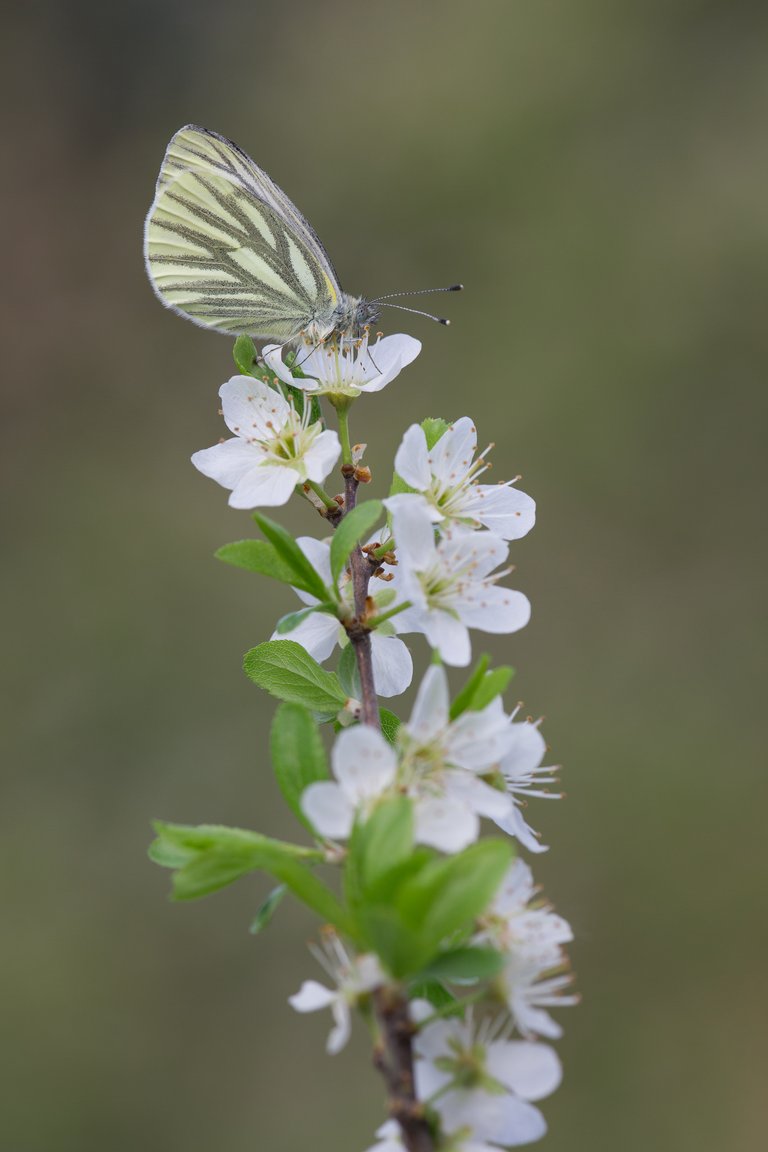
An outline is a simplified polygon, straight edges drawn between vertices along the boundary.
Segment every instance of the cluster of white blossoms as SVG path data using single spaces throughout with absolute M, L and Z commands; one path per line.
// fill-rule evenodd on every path
M 385 501 L 389 525 L 371 546 L 381 560 L 368 588 L 373 672 L 378 695 L 391 698 L 407 690 L 413 676 L 412 656 L 400 636 L 421 632 L 439 658 L 423 676 L 409 721 L 401 724 L 392 743 L 374 728 L 358 724 L 339 731 L 331 753 L 332 779 L 311 782 L 301 796 L 301 810 L 331 855 L 388 798 L 405 795 L 412 801 L 415 842 L 446 854 L 459 853 L 478 839 L 483 818 L 492 821 L 532 854 L 546 850 L 522 814 L 530 798 L 556 798 L 554 768 L 544 765 L 546 746 L 537 723 L 506 712 L 499 696 L 480 709 L 452 714 L 446 665 L 464 667 L 471 661 L 471 630 L 507 634 L 526 626 L 531 612 L 527 596 L 503 585 L 510 542 L 523 537 L 535 524 L 535 502 L 511 481 L 493 485 L 480 482 L 488 467 L 486 450 L 478 455 L 475 425 L 464 417 L 434 429 L 411 425 L 396 452 L 396 489 Z M 559 1038 L 562 1029 L 547 1010 L 575 1002 L 564 946 L 573 938 L 569 925 L 538 897 L 529 865 L 517 857 L 489 908 L 478 921 L 470 945 L 499 952 L 501 962 L 487 984 L 494 1015 L 477 1015 L 459 999 L 448 1014 L 424 1001 L 412 1002 L 416 1095 L 435 1129 L 438 1152 L 491 1152 L 536 1141 L 547 1129 L 536 1103 L 556 1089 L 562 1073 L 556 1052 L 538 1038 Z M 234 438 L 194 455 L 195 466 L 231 491 L 230 504 L 239 509 L 284 504 L 295 490 L 320 486 L 336 464 L 342 449 L 337 435 L 311 419 L 308 401 L 300 417 L 281 385 L 339 402 L 382 389 L 419 354 L 419 342 L 403 335 L 369 341 L 368 335 L 354 343 L 304 348 L 288 363 L 277 345 L 263 350 L 275 387 L 252 377 L 235 376 L 220 389 L 224 418 Z M 334 987 L 307 980 L 289 1002 L 301 1013 L 330 1007 L 334 1018 L 327 1051 L 337 1053 L 349 1038 L 352 1012 L 391 979 L 374 954 L 356 954 L 331 931 L 317 955 Z M 349 640 L 343 623 L 355 615 L 350 572 L 343 573 L 328 606 L 301 589 L 295 591 L 310 612 L 287 635 L 321 664 Z M 330 541 L 301 536 L 296 543 L 327 587 L 333 586 Z M 403 1152 L 399 1125 L 390 1120 L 379 1129 L 373 1152 Z
M 409 722 L 399 726 L 394 746 L 377 730 L 359 725 L 339 734 L 332 751 L 333 781 L 313 782 L 302 795 L 302 809 L 320 836 L 335 840 L 348 838 L 357 819 L 364 819 L 384 797 L 407 794 L 414 803 L 416 841 L 447 853 L 460 851 L 479 837 L 481 816 L 488 818 L 538 852 L 542 847 L 520 813 L 525 795 L 554 796 L 529 785 L 554 769 L 539 767 L 545 746 L 537 726 L 529 721 L 516 722 L 505 713 L 499 697 L 480 711 L 466 711 L 451 721 L 447 674 L 442 666 L 432 664 L 423 677 Z

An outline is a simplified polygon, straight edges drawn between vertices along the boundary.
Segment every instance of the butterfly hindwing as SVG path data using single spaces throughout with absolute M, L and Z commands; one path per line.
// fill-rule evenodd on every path
M 289 199 L 240 148 L 214 133 L 191 126 L 176 132 L 167 149 L 145 231 L 145 255 L 150 278 L 161 301 L 198 324 L 219 331 L 290 340 L 313 322 L 327 326 L 341 293 L 334 270 L 316 235 Z

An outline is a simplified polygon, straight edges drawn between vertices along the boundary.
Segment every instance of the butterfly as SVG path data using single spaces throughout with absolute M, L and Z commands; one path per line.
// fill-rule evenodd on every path
M 289 198 L 238 145 L 215 132 L 189 124 L 174 134 L 167 148 L 145 225 L 144 248 L 146 268 L 153 288 L 161 303 L 200 326 L 230 335 L 244 334 L 289 343 L 302 339 L 312 344 L 333 340 L 358 339 L 377 320 L 379 304 L 419 313 L 446 324 L 450 321 L 387 302 L 388 296 L 371 301 L 344 293 L 329 256 L 311 225 Z M 461 285 L 435 291 L 458 291 Z

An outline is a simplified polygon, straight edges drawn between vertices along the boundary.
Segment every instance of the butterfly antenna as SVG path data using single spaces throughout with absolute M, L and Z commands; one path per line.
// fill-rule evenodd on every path
M 447 292 L 454 292 L 463 290 L 464 286 L 460 283 L 445 287 L 430 289 L 415 290 L 385 294 L 370 302 L 376 304 L 386 300 L 406 296 Z
M 445 326 L 449 326 L 451 322 L 449 319 L 440 317 L 425 311 L 397 304 L 390 303 L 383 299 L 371 303 L 381 304 L 384 307 L 389 307 L 408 312 L 413 314 L 417 314 L 430 319 Z

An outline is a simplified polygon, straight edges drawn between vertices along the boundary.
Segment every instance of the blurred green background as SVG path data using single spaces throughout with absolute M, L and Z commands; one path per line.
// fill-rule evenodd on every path
M 382 492 L 404 426 L 427 415 L 473 415 L 483 440 L 497 440 L 495 476 L 519 473 L 540 504 L 537 530 L 513 548 L 517 582 L 535 604 L 530 627 L 489 647 L 519 669 L 513 692 L 545 722 L 553 757 L 564 763 L 567 800 L 532 812 L 552 849 L 535 871 L 573 927 L 582 1007 L 563 1014 L 565 1085 L 546 1106 L 549 1152 L 752 1152 L 766 1145 L 766 917 L 764 708 L 766 320 L 768 281 L 768 11 L 762 2 L 547 0 L 423 3 L 41 2 L 6 13 L 4 43 L 6 305 L 3 311 L 3 661 L 4 731 L 1 1131 L 2 1152 L 165 1151 L 362 1152 L 384 1111 L 363 1035 L 335 1061 L 323 1055 L 328 1019 L 296 1017 L 285 998 L 319 971 L 303 946 L 314 930 L 308 914 L 286 905 L 267 936 L 250 938 L 246 928 L 267 887 L 256 879 L 194 906 L 167 904 L 168 877 L 145 860 L 150 818 L 235 823 L 293 836 L 265 758 L 271 705 L 240 673 L 240 658 L 293 603 L 289 594 L 213 561 L 216 546 L 249 533 L 248 515 L 227 509 L 225 493 L 192 469 L 189 454 L 222 436 L 215 391 L 231 371 L 230 341 L 184 323 L 155 302 L 141 264 L 141 226 L 168 137 L 191 120 L 235 138 L 296 200 L 326 242 L 347 289 L 370 295 L 462 279 L 467 293 L 442 302 L 454 326 L 389 322 L 422 338 L 424 355 L 379 397 L 363 397 L 353 415 Z M 300 509 L 288 519 L 298 533 L 319 529 Z

